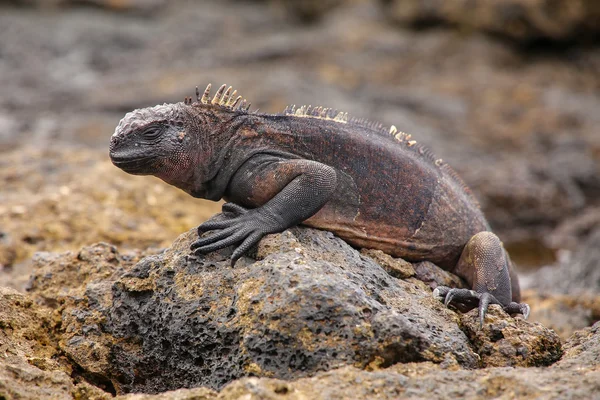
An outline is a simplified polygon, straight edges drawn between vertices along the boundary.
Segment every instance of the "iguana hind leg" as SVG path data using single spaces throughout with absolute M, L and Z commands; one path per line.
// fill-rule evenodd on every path
M 451 288 L 440 286 L 434 290 L 434 296 L 444 301 L 446 305 L 452 303 L 457 305 L 459 309 L 471 309 L 475 307 L 479 308 L 480 326 L 483 324 L 489 304 L 500 304 L 508 314 L 522 313 L 527 319 L 530 311 L 529 305 L 520 302 L 520 294 L 516 277 L 512 271 L 511 261 L 498 237 L 490 232 L 480 232 L 470 239 L 463 251 L 455 272 L 467 280 L 473 290 Z

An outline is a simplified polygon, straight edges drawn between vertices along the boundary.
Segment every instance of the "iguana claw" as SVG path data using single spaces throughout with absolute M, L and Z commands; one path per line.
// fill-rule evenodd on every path
M 526 320 L 530 313 L 530 308 L 528 304 L 512 302 L 506 305 L 502 305 L 491 293 L 479 293 L 472 290 L 464 289 L 451 288 L 443 286 L 437 286 L 433 292 L 433 297 L 440 301 L 443 301 L 446 306 L 452 304 L 462 311 L 466 311 L 478 307 L 479 315 L 480 327 L 483 327 L 489 304 L 498 304 L 502 306 L 503 310 L 509 314 L 522 314 Z
M 190 248 L 194 252 L 205 254 L 233 245 L 240 243 L 235 249 L 231 257 L 231 265 L 234 266 L 237 260 L 251 248 L 255 245 L 267 234 L 281 231 L 286 228 L 278 225 L 274 220 L 269 218 L 262 214 L 261 209 L 252 209 L 248 210 L 234 203 L 226 203 L 222 208 L 223 212 L 219 218 L 205 222 L 198 227 L 198 235 L 208 231 L 221 230 L 208 236 L 200 238 L 191 244 Z

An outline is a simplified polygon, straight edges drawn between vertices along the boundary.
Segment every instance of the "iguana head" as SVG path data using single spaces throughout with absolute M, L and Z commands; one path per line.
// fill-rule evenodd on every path
M 109 152 L 111 160 L 116 166 L 131 174 L 144 175 L 154 175 L 168 181 L 177 176 L 179 171 L 188 170 L 191 166 L 194 156 L 190 151 L 189 139 L 187 133 L 189 129 L 186 116 L 188 106 L 182 103 L 158 105 L 154 107 L 135 110 L 125 115 L 118 125 L 111 139 Z
M 203 197 L 204 183 L 213 177 L 219 168 L 217 162 L 228 139 L 229 123 L 235 116 L 246 113 L 249 107 L 246 101 L 241 99 L 231 87 L 221 86 L 211 101 L 210 96 L 210 84 L 201 96 L 197 87 L 196 91 L 197 101 L 193 102 L 191 98 L 186 98 L 184 102 L 159 105 L 152 107 L 135 110 L 125 115 L 118 125 L 111 139 L 109 152 L 111 160 L 116 166 L 131 174 L 156 176 L 167 182 L 199 197 Z

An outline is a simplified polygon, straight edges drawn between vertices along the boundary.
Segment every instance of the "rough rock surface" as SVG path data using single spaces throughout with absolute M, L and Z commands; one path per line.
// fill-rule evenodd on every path
M 0 288 L 0 398 L 8 400 L 17 399 L 56 399 L 77 398 L 92 399 L 103 400 L 109 398 L 109 394 L 79 379 L 79 373 L 60 351 L 54 334 L 55 322 L 50 309 L 37 306 L 30 297 L 9 288 Z
M 57 348 L 51 344 L 53 340 L 49 334 L 50 316 L 48 310 L 44 312 L 34 308 L 32 300 L 24 295 L 12 289 L 0 288 L 0 398 L 10 399 L 15 398 L 58 398 L 71 390 L 74 385 L 70 378 L 69 371 L 65 371 L 57 357 Z
M 562 356 L 562 349 L 560 340 L 556 333 L 550 330 L 539 323 L 531 323 L 519 318 L 511 319 L 506 317 L 505 313 L 499 312 L 501 308 L 493 304 L 489 313 L 486 317 L 486 321 L 483 327 L 479 326 L 478 310 L 475 309 L 461 316 L 462 328 L 468 337 L 474 349 L 480 356 L 482 365 L 488 367 L 521 366 L 525 367 L 538 366 L 547 366 L 552 364 Z
M 110 248 L 97 246 L 81 252 L 95 254 L 95 263 L 82 263 L 79 268 L 84 277 L 91 275 L 93 269 L 100 272 L 95 280 L 89 280 L 81 298 L 70 292 L 57 294 L 63 298 L 62 321 L 65 332 L 60 347 L 84 369 L 111 381 L 118 393 L 137 391 L 154 393 L 176 388 L 203 385 L 218 388 L 241 376 L 254 375 L 293 379 L 346 364 L 362 367 L 391 365 L 400 362 L 418 361 L 453 362 L 466 367 L 478 367 L 478 357 L 471 349 L 465 335 L 458 327 L 456 315 L 432 298 L 428 287 L 392 278 L 378 265 L 327 232 L 299 228 L 264 239 L 256 254 L 261 260 L 254 263 L 247 259 L 232 269 L 225 254 L 216 253 L 200 259 L 189 255 L 189 245 L 195 235 L 195 230 L 183 235 L 164 253 L 147 257 L 129 269 Z M 54 262 L 54 272 L 50 274 L 43 269 L 35 274 L 30 286 L 32 293 L 45 300 L 55 293 L 54 282 L 62 289 L 59 266 L 82 256 L 69 254 Z
M 557 335 L 538 324 L 508 317 L 499 307 L 492 306 L 483 329 L 479 329 L 476 311 L 457 315 L 432 298 L 429 286 L 411 277 L 406 281 L 390 276 L 383 268 L 394 261 L 379 257 L 380 265 L 327 232 L 304 228 L 297 228 L 263 239 L 255 252 L 256 261 L 246 256 L 232 269 L 228 264 L 228 249 L 202 257 L 190 256 L 188 246 L 195 236 L 194 230 L 183 235 L 166 251 L 142 258 L 142 254 L 121 255 L 114 246 L 103 244 L 86 247 L 75 253 L 37 255 L 35 271 L 29 284 L 29 296 L 2 288 L 0 312 L 5 349 L 13 348 L 13 342 L 23 343 L 14 357 L 0 357 L 0 367 L 12 371 L 15 364 L 21 368 L 0 391 L 8 399 L 25 392 L 24 397 L 49 393 L 47 398 L 108 399 L 111 393 L 176 391 L 156 395 L 129 394 L 122 399 L 183 399 L 292 398 L 394 398 L 401 396 L 419 398 L 431 396 L 476 398 L 539 396 L 546 398 L 585 397 L 599 388 L 600 324 L 576 333 L 566 342 L 564 356 Z M 24 377 L 36 376 L 36 384 L 21 388 Z
M 348 367 L 291 382 L 270 379 L 246 378 L 235 382 L 223 389 L 217 399 L 279 399 L 283 397 L 287 399 L 390 399 L 404 398 L 413 399 L 433 398 L 440 399 L 496 399 L 500 398 L 513 399 L 576 399 L 593 398 L 600 388 L 600 370 L 587 369 L 580 372 L 573 370 L 561 371 L 538 368 L 521 369 L 503 368 L 491 368 L 484 371 L 450 370 L 428 363 L 418 364 L 398 364 L 386 370 L 367 372 Z
M 494 367 L 481 370 L 463 370 L 452 364 L 434 364 L 429 362 L 397 364 L 385 369 L 367 371 L 348 366 L 331 371 L 318 373 L 313 377 L 289 381 L 265 378 L 243 378 L 228 385 L 218 393 L 201 391 L 197 389 L 171 392 L 156 396 L 136 394 L 116 397 L 125 400 L 161 400 L 165 399 L 192 400 L 196 394 L 200 399 L 265 399 L 274 400 L 283 398 L 292 400 L 309 399 L 395 399 L 399 398 L 416 399 L 430 398 L 445 399 L 461 398 L 466 399 L 576 399 L 593 398 L 600 390 L 600 322 L 593 326 L 576 333 L 566 343 L 563 359 L 549 368 L 502 368 Z
M 42 303 L 59 307 L 62 317 L 61 349 L 98 383 L 114 387 L 118 393 L 141 392 L 155 393 L 184 387 L 205 386 L 218 389 L 237 378 L 250 375 L 294 379 L 344 365 L 352 365 L 362 368 L 383 368 L 400 362 L 429 361 L 471 368 L 487 365 L 548 365 L 560 358 L 560 342 L 554 333 L 535 324 L 519 321 L 502 322 L 507 316 L 502 312 L 491 312 L 492 324 L 479 334 L 472 325 L 478 319 L 473 315 L 460 321 L 457 315 L 432 298 L 430 288 L 417 280 L 406 282 L 391 276 L 369 257 L 365 257 L 329 232 L 297 228 L 264 239 L 256 251 L 257 262 L 247 257 L 231 269 L 226 250 L 201 257 L 190 255 L 189 246 L 196 234 L 193 230 L 181 236 L 170 248 L 159 254 L 148 256 L 134 265 L 133 258 L 120 256 L 112 246 L 101 245 L 85 248 L 77 254 L 38 257 L 38 266 L 30 282 L 30 292 Z M 462 324 L 478 342 L 471 344 L 461 329 Z M 472 349 L 482 348 L 480 356 Z
M 129 395 L 117 397 L 124 400 L 158 400 L 169 399 L 192 400 L 195 393 L 202 399 L 265 399 L 274 400 L 283 398 L 292 400 L 309 399 L 395 399 L 399 398 L 416 399 L 430 398 L 443 399 L 463 398 L 468 399 L 581 399 L 594 398 L 600 389 L 600 323 L 578 332 L 565 343 L 565 354 L 562 360 L 549 368 L 502 368 L 494 367 L 481 370 L 463 370 L 452 364 L 434 364 L 429 362 L 397 364 L 385 369 L 367 371 L 348 366 L 292 381 L 264 378 L 243 378 L 228 385 L 218 393 L 207 393 L 202 391 L 182 390 L 157 396 L 149 395 Z
M 600 18 L 600 7 L 596 0 L 480 0 L 476 1 L 462 0 L 435 0 L 431 1 L 409 0 L 382 0 L 393 19 L 399 22 L 418 25 L 439 23 L 451 25 L 457 25 L 464 29 L 477 29 L 499 34 L 518 40 L 529 41 L 544 38 L 556 40 L 569 40 L 582 34 L 586 34 L 597 37 L 600 32 L 598 22 Z

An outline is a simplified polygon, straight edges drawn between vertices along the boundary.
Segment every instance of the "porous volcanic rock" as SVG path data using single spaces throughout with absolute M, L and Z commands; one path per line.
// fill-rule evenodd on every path
M 268 378 L 248 377 L 237 380 L 224 387 L 219 393 L 210 392 L 205 388 L 179 390 L 156 395 L 145 395 L 141 394 L 118 396 L 117 400 L 191 400 L 266 399 L 273 400 L 285 398 L 291 400 L 318 399 L 422 399 L 426 398 L 447 399 L 461 398 L 466 399 L 593 399 L 600 390 L 600 323 L 593 327 L 577 332 L 565 344 L 565 353 L 560 361 L 551 367 L 515 368 L 493 367 L 476 370 L 465 370 L 452 363 L 437 364 L 429 362 L 396 364 L 386 369 L 364 370 L 348 366 L 292 381 Z
M 206 387 L 170 391 L 159 394 L 132 394 L 117 396 L 117 400 L 159 400 L 266 399 L 367 399 L 375 397 L 379 399 L 410 398 L 455 398 L 459 396 L 466 399 L 521 398 L 567 399 L 590 398 L 600 390 L 600 322 L 592 327 L 577 332 L 565 343 L 565 354 L 559 362 L 548 368 L 487 368 L 479 370 L 464 370 L 451 358 L 439 364 L 430 362 L 410 363 L 399 363 L 383 369 L 374 364 L 366 370 L 348 366 L 290 381 L 269 378 L 247 377 L 233 381 L 218 393 Z M 109 400 L 111 395 L 77 378 L 78 374 L 61 355 L 51 334 L 55 331 L 51 310 L 37 304 L 28 296 L 7 288 L 0 288 L 0 397 L 8 399 L 18 398 L 33 399 L 80 399 Z M 110 246 L 100 245 L 84 249 L 84 254 L 104 255 L 115 264 L 126 263 Z M 61 291 L 63 295 L 74 292 L 77 282 L 73 282 L 70 289 Z M 77 257 L 79 254 L 66 254 L 61 257 Z M 493 308 L 490 313 L 497 314 L 498 310 Z M 101 258 L 94 259 L 102 264 Z M 66 295 L 64 299 L 74 296 Z
M 81 399 L 97 400 L 110 398 L 110 395 L 78 378 L 78 373 L 59 350 L 55 336 L 55 322 L 50 309 L 38 306 L 30 297 L 13 289 L 0 287 L 0 399 L 66 399 L 75 397 L 77 393 L 82 395 Z
M 364 367 L 370 364 L 389 365 L 399 362 L 432 360 L 438 363 L 450 358 L 467 367 L 477 366 L 478 358 L 471 350 L 465 336 L 453 320 L 453 315 L 421 288 L 391 277 L 379 266 L 327 232 L 297 229 L 266 239 L 258 250 L 259 262 L 244 260 L 231 269 L 226 253 L 215 253 L 205 257 L 190 256 L 189 246 L 195 235 L 195 230 L 183 235 L 164 253 L 146 258 L 133 267 L 125 269 L 112 280 L 104 270 L 98 280 L 89 282 L 81 298 L 68 299 L 63 314 L 64 335 L 61 346 L 82 368 L 110 379 L 119 393 L 138 391 L 154 393 L 166 390 L 204 385 L 217 389 L 241 376 L 254 375 L 291 379 L 347 364 Z M 111 248 L 101 256 L 110 261 L 116 258 Z M 32 290 L 35 294 L 37 278 L 33 278 Z
M 478 316 L 478 310 L 475 309 L 461 316 L 463 330 L 469 338 L 476 352 L 480 355 L 483 366 L 488 367 L 521 366 L 525 367 L 538 366 L 547 366 L 556 362 L 562 356 L 562 348 L 559 336 L 553 331 L 538 323 L 527 322 L 520 318 L 507 318 L 498 305 L 491 305 L 485 319 L 485 323 L 481 328 Z
M 36 300 L 55 307 L 62 317 L 60 349 L 84 371 L 91 382 L 122 394 L 132 392 L 156 393 L 188 387 L 206 386 L 218 390 L 239 377 L 254 376 L 292 380 L 348 365 L 363 369 L 385 368 L 398 363 L 430 361 L 454 368 L 476 368 L 482 366 L 474 346 L 462 330 L 459 316 L 434 299 L 428 286 L 414 278 L 405 281 L 391 276 L 371 258 L 363 255 L 329 232 L 298 227 L 263 239 L 254 254 L 256 260 L 245 256 L 231 269 L 228 249 L 202 256 L 191 255 L 189 246 L 196 237 L 195 229 L 183 234 L 164 252 L 145 257 L 135 264 L 135 257 L 120 255 L 113 246 L 101 244 L 84 248 L 78 253 L 41 257 L 28 289 Z M 508 344 L 522 340 L 527 353 L 513 351 L 497 354 L 493 365 L 547 365 L 560 357 L 560 344 L 554 333 L 534 324 L 511 320 L 508 327 L 518 324 L 520 329 L 503 329 Z M 476 348 L 493 348 L 484 344 L 496 338 L 482 335 Z M 498 309 L 489 314 L 496 319 L 511 318 Z M 528 339 L 534 335 L 542 337 L 537 343 Z

